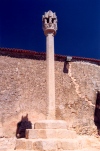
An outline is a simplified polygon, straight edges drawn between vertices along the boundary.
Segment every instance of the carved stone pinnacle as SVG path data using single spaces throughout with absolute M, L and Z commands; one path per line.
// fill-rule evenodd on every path
M 42 16 L 43 30 L 45 35 L 48 35 L 46 34 L 52 33 L 54 36 L 56 34 L 57 28 L 57 17 L 55 13 L 53 13 L 50 9 L 48 12 L 44 12 L 46 13 Z

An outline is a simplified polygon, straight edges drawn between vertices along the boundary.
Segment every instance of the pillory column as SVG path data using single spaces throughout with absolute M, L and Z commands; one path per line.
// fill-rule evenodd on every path
M 49 12 L 45 12 L 45 13 L 42 17 L 43 26 L 43 30 L 46 37 L 46 52 L 47 68 L 47 93 L 48 109 L 48 113 L 47 118 L 48 120 L 53 119 L 55 119 L 55 78 L 54 63 L 54 37 L 56 33 L 57 27 L 57 18 L 56 14 L 51 11 L 47 11 Z

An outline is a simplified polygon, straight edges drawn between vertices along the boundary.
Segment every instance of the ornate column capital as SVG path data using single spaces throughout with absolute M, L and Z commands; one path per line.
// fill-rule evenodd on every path
M 45 13 L 42 17 L 43 29 L 44 33 L 46 36 L 50 33 L 52 33 L 54 36 L 56 34 L 57 28 L 57 18 L 56 13 L 53 13 L 50 9 L 47 13 L 46 11 Z

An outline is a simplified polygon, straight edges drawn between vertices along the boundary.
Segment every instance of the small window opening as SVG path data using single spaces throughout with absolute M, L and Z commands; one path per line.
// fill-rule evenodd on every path
M 49 18 L 47 18 L 47 23 L 49 23 Z
M 97 127 L 98 133 L 99 136 L 100 134 L 100 92 L 98 92 L 97 95 L 96 103 L 95 108 L 94 118 L 94 122 Z
M 55 19 L 53 18 L 52 18 L 52 22 L 53 24 Z

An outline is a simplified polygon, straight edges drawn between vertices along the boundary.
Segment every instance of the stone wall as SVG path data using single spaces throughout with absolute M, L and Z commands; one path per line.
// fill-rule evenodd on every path
M 69 67 L 68 74 L 62 72 L 63 67 L 63 63 L 57 62 L 56 69 L 56 99 L 57 97 L 56 105 L 57 103 L 56 113 L 57 119 L 63 119 L 67 121 L 69 125 L 70 128 L 74 128 L 79 134 L 89 134 L 91 135 L 95 133 L 96 131 L 96 127 L 94 123 L 94 114 L 96 101 L 97 95 L 97 91 L 100 90 L 100 66 L 94 65 L 89 63 L 81 62 L 71 62 L 69 65 Z
M 30 59 L 13 58 L 5 56 L 0 56 L 0 137 L 4 136 L 9 137 L 15 136 L 17 124 L 21 119 L 22 116 L 28 115 L 29 120 L 33 123 L 38 120 L 46 119 L 48 104 L 46 100 L 46 61 L 41 60 L 41 61 Z M 96 99 L 96 93 L 100 88 L 100 66 L 89 63 L 83 62 L 69 62 L 68 73 L 64 71 L 64 62 L 60 62 L 56 61 L 55 63 L 56 85 L 56 119 L 60 119 L 68 121 L 69 129 L 76 129 L 77 133 L 86 134 L 92 134 L 96 131 L 96 127 L 94 123 L 94 114 Z

